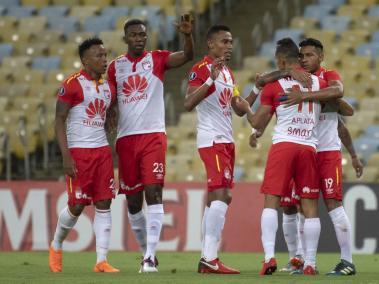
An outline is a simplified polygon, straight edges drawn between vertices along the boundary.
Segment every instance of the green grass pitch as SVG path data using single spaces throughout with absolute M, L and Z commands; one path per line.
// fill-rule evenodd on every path
M 336 277 L 325 276 L 324 274 L 332 268 L 337 263 L 339 255 L 319 253 L 318 258 L 318 267 L 321 275 L 313 276 L 290 276 L 285 273 L 276 272 L 273 276 L 258 276 L 261 265 L 262 254 L 244 253 L 221 253 L 221 259 L 226 264 L 241 270 L 241 275 L 199 275 L 196 271 L 200 253 L 158 253 L 160 264 L 158 273 L 145 275 L 138 274 L 140 255 L 136 253 L 110 252 L 108 257 L 111 264 L 120 269 L 120 273 L 113 274 L 97 273 L 92 272 L 95 260 L 95 252 L 72 253 L 64 252 L 63 273 L 50 273 L 48 267 L 48 252 L 0 252 L 0 283 L 67 283 L 71 284 L 78 283 L 205 283 L 289 283 L 293 284 L 298 283 L 357 283 L 379 283 L 379 255 L 354 255 L 354 261 L 357 268 L 358 274 L 354 276 Z M 287 254 L 277 254 L 279 269 L 287 262 Z

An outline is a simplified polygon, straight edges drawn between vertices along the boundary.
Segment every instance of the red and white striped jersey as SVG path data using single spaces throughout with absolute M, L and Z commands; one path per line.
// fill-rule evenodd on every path
M 274 129 L 273 139 L 273 144 L 281 142 L 291 142 L 299 144 L 308 145 L 316 148 L 317 142 L 317 130 L 316 128 L 321 110 L 321 106 L 319 102 L 304 102 L 300 104 L 288 107 L 280 104 L 279 97 L 285 93 L 288 88 L 298 88 L 305 93 L 307 90 L 303 88 L 299 82 L 290 77 L 287 77 L 271 83 L 267 84 L 263 89 L 261 96 L 261 104 L 271 106 L 277 117 L 277 123 Z M 326 82 L 312 74 L 312 82 L 313 80 L 311 91 L 315 91 L 326 87 Z
M 197 144 L 198 148 L 209 147 L 213 145 L 213 143 L 233 143 L 232 122 L 232 113 L 231 100 L 233 95 L 234 81 L 233 73 L 228 67 L 224 66 L 219 75 L 214 82 L 214 84 L 209 88 L 205 98 L 196 107 L 198 117 L 197 134 Z M 210 70 L 213 60 L 212 58 L 205 56 L 202 60 L 196 63 L 192 68 L 189 77 L 189 86 L 201 86 L 210 77 Z
M 104 127 L 106 119 L 106 114 L 107 110 L 115 100 L 115 90 L 110 86 L 106 80 L 100 79 L 98 82 L 83 70 L 74 74 L 66 79 L 59 90 L 57 100 L 70 104 L 71 106 L 67 120 L 67 140 L 69 148 L 95 148 L 108 145 L 108 143 Z
M 164 90 L 163 87 L 164 74 L 167 69 L 166 63 L 171 52 L 162 50 L 144 52 L 139 58 L 133 58 L 127 54 L 120 56 L 112 61 L 108 69 L 108 80 L 117 88 L 117 97 L 119 114 L 117 138 L 137 134 L 161 132 L 165 132 Z

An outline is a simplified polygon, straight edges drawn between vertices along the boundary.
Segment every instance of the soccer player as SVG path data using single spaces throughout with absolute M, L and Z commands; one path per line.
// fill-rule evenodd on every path
M 287 107 L 280 104 L 280 100 L 284 97 L 288 89 L 294 89 L 307 90 L 291 77 L 287 77 L 264 86 L 261 96 L 261 105 L 255 114 L 251 110 L 248 102 L 238 97 L 236 105 L 245 112 L 252 127 L 258 129 L 264 129 L 275 111 L 277 118 L 277 122 L 273 137 L 273 144 L 269 153 L 261 191 L 265 194 L 264 207 L 261 220 L 263 246 L 265 253 L 265 258 L 260 274 L 265 275 L 271 274 L 276 271 L 277 265 L 274 252 L 276 232 L 278 225 L 277 210 L 279 206 L 281 196 L 286 196 L 291 189 L 288 185 L 293 178 L 297 192 L 301 199 L 301 204 L 305 216 L 304 237 L 306 243 L 305 256 L 305 265 L 304 274 L 312 275 L 316 274 L 316 255 L 321 226 L 317 211 L 318 207 L 319 181 L 317 174 L 316 151 L 317 138 L 315 133 L 321 106 L 319 102 L 306 101 L 302 104 Z M 282 70 L 300 68 L 298 59 L 299 53 L 297 45 L 288 37 L 277 42 L 276 57 L 278 68 Z M 310 100 L 316 97 L 320 100 L 328 100 L 343 96 L 338 88 L 332 87 L 319 91 L 326 86 L 326 82 L 316 76 L 312 76 L 312 92 L 301 93 Z
M 361 177 L 363 167 L 355 152 L 350 135 L 342 120 L 338 118 L 337 109 L 330 107 L 328 102 L 325 107 L 325 111 L 320 115 L 318 129 L 317 160 L 320 178 L 320 185 L 326 207 L 334 227 L 341 252 L 341 260 L 332 271 L 326 275 L 354 275 L 356 272 L 352 259 L 351 242 L 350 238 L 351 234 L 351 225 L 342 204 L 342 187 L 341 140 L 349 152 L 351 157 L 353 166 L 356 171 L 357 177 Z M 327 81 L 329 86 L 337 86 L 343 90 L 343 87 L 340 76 L 335 70 L 327 70 L 321 67 L 321 63 L 324 57 L 323 50 L 323 46 L 321 42 L 312 38 L 308 38 L 300 42 L 300 59 L 302 67 L 307 71 Z M 292 103 L 298 102 L 302 101 L 298 93 L 296 94 L 288 94 L 292 99 Z M 352 115 L 352 111 L 349 113 L 343 113 Z
M 197 134 L 197 144 L 199 153 L 206 169 L 208 185 L 207 203 L 204 212 L 202 226 L 203 241 L 202 254 L 198 267 L 198 273 L 237 274 L 241 272 L 223 264 L 218 257 L 218 247 L 225 221 L 225 216 L 232 199 L 231 192 L 233 185 L 233 175 L 235 155 L 234 143 L 232 133 L 232 98 L 235 85 L 233 74 L 226 64 L 232 56 L 233 40 L 229 27 L 222 25 L 215 25 L 210 27 L 206 35 L 208 50 L 208 55 L 194 65 L 191 70 L 189 77 L 188 87 L 185 99 L 184 106 L 187 111 L 191 111 L 196 107 L 198 117 Z
M 57 97 L 55 127 L 57 138 L 63 158 L 63 166 L 66 177 L 68 200 L 68 206 L 63 209 L 59 216 L 53 240 L 49 249 L 49 267 L 52 272 L 62 272 L 62 243 L 77 221 L 85 206 L 93 203 L 95 207 L 94 229 L 96 240 L 97 263 L 94 268 L 94 272 L 119 272 L 119 270 L 111 266 L 107 260 L 111 229 L 111 201 L 115 194 L 115 188 L 113 172 L 112 151 L 107 140 L 105 128 L 107 113 L 111 105 L 115 100 L 115 90 L 102 77 L 107 67 L 106 51 L 101 40 L 97 38 L 91 38 L 82 42 L 79 46 L 79 54 L 83 67 L 81 71 L 72 75 L 65 80 L 59 90 Z M 64 126 L 67 121 L 67 128 Z
M 189 15 L 184 15 L 177 25 L 178 31 L 183 34 L 185 39 L 183 51 L 173 52 L 165 50 L 145 51 L 147 36 L 146 24 L 142 20 L 132 19 L 125 22 L 124 29 L 124 39 L 127 46 L 127 52 L 112 61 L 108 70 L 108 77 L 110 81 L 117 89 L 118 113 L 118 124 L 116 148 L 119 160 L 120 193 L 125 194 L 127 198 L 129 222 L 143 254 L 140 272 L 157 272 L 156 247 L 159 241 L 161 231 L 164 212 L 162 201 L 162 189 L 164 184 L 165 168 L 165 156 L 167 144 L 165 130 L 164 90 L 163 86 L 164 74 L 168 69 L 181 66 L 193 58 L 192 24 Z M 142 210 L 144 197 L 144 192 L 147 205 L 146 217 Z

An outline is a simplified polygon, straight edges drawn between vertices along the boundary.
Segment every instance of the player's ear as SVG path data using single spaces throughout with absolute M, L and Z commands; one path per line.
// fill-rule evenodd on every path
M 322 51 L 319 56 L 320 60 L 320 62 L 324 61 L 324 54 Z
M 213 49 L 214 45 L 214 43 L 212 39 L 208 39 L 207 41 L 208 49 L 211 49 L 209 50 Z

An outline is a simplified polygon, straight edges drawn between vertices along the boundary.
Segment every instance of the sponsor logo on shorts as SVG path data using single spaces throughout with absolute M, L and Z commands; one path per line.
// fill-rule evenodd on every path
M 220 106 L 221 106 L 223 110 L 223 114 L 226 116 L 231 116 L 231 107 L 232 91 L 228 88 L 224 88 L 224 90 L 220 93 L 219 100 Z
M 318 193 L 319 191 L 318 187 L 317 189 L 312 189 L 308 187 L 304 187 L 302 190 L 303 193 Z
M 162 180 L 164 176 L 162 173 L 158 173 L 157 175 L 156 173 L 156 178 L 160 180 Z
M 146 78 L 139 75 L 132 75 L 134 76 L 129 76 L 127 80 L 123 82 L 123 90 L 122 88 L 123 93 L 126 98 L 122 99 L 122 103 L 125 104 L 136 102 L 147 99 L 147 95 L 145 92 L 146 88 L 148 87 L 148 83 Z
M 78 199 L 84 199 L 91 200 L 92 198 L 85 193 L 82 193 L 82 190 L 79 188 L 78 187 L 75 191 L 75 198 Z
M 327 194 L 333 194 L 334 192 L 334 188 L 327 188 L 326 191 Z

